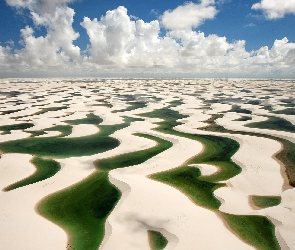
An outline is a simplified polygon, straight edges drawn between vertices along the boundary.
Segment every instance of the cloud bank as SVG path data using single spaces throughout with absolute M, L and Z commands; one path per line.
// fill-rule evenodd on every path
M 100 19 L 84 17 L 81 25 L 86 31 L 89 37 L 89 43 L 86 51 L 82 51 L 73 42 L 80 36 L 73 28 L 74 10 L 67 5 L 71 0 L 40 1 L 36 0 L 6 0 L 10 6 L 20 9 L 28 9 L 35 26 L 33 27 L 27 26 L 20 30 L 22 49 L 14 49 L 8 45 L 6 47 L 0 46 L 0 75 L 5 76 L 86 76 L 195 76 L 222 76 L 226 77 L 235 76 L 266 76 L 295 77 L 295 43 L 290 43 L 287 38 L 276 40 L 271 48 L 263 47 L 256 51 L 246 51 L 244 40 L 230 42 L 225 38 L 213 34 L 207 36 L 202 32 L 192 29 L 201 25 L 205 20 L 215 18 L 217 11 L 214 0 L 204 0 L 197 4 L 190 2 L 171 10 L 165 12 L 160 19 L 148 22 L 139 19 L 135 20 L 129 16 L 126 7 L 120 6 L 116 9 L 108 11 Z M 47 35 L 36 37 L 34 33 L 34 28 L 45 27 Z M 166 30 L 166 34 L 161 33 L 161 28 Z

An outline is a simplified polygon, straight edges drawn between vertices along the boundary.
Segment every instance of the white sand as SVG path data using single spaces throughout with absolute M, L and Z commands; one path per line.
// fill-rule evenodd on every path
M 223 118 L 220 118 L 216 120 L 217 124 L 223 126 L 227 129 L 237 131 L 243 131 L 255 133 L 260 134 L 265 134 L 275 136 L 281 138 L 286 139 L 294 143 L 295 143 L 295 140 L 294 133 L 275 130 L 264 129 L 254 128 L 244 127 L 245 124 L 249 123 L 256 122 L 255 120 L 251 121 L 253 120 L 243 122 L 235 121 L 232 118 L 233 116 L 236 117 L 236 114 L 227 113 Z M 267 119 L 263 118 L 260 120 L 259 118 L 259 121 L 265 120 Z M 227 122 L 230 120 L 232 122 Z
M 261 210 L 261 215 L 267 216 L 276 226 L 276 234 L 277 238 L 282 240 L 279 241 L 283 249 L 294 249 L 294 232 L 295 204 L 294 200 L 295 194 L 295 188 L 286 190 L 281 194 L 282 199 L 281 203 L 277 206 L 268 208 Z
M 6 187 L 13 183 L 25 178 L 35 172 L 35 168 L 33 164 L 29 163 L 32 158 L 32 156 L 31 155 L 23 154 L 12 153 L 10 154 L 4 154 L 1 156 L 0 163 L 0 190 L 1 190 Z
M 293 249 L 291 242 L 293 238 L 291 235 L 295 228 L 295 219 L 291 224 L 292 226 L 287 227 L 283 226 L 287 217 L 281 217 L 281 207 L 286 207 L 282 204 L 273 208 L 269 208 L 272 212 L 271 216 L 267 213 L 268 209 L 258 210 L 254 210 L 249 201 L 249 195 L 255 195 L 276 196 L 284 194 L 284 190 L 286 186 L 290 188 L 286 182 L 286 177 L 281 175 L 283 172 L 279 163 L 273 159 L 273 155 L 282 149 L 279 142 L 265 138 L 245 135 L 222 133 L 198 131 L 191 128 L 195 127 L 192 119 L 189 124 L 177 126 L 177 130 L 193 133 L 194 131 L 201 134 L 209 134 L 229 137 L 240 143 L 240 149 L 232 158 L 238 165 L 242 167 L 242 173 L 230 179 L 226 182 L 227 186 L 217 189 L 214 193 L 217 198 L 222 202 L 220 209 L 221 211 L 233 214 L 264 215 L 271 219 L 276 224 L 276 235 L 282 249 Z M 235 115 L 224 117 L 222 125 L 231 123 L 230 128 L 233 130 L 247 131 L 246 127 L 234 127 L 235 122 L 231 121 L 238 117 Z M 295 218 L 295 209 L 289 210 L 288 218 Z M 263 133 L 269 133 L 270 130 L 264 130 Z M 295 197 L 293 195 L 293 203 Z
M 21 139 L 28 137 L 32 134 L 21 131 L 17 130 L 12 130 L 10 134 L 1 134 L 0 137 L 0 142 L 4 142 L 9 141 Z
M 0 231 L 2 236 L 1 239 L 1 248 L 6 249 L 61 249 L 61 245 L 65 249 L 66 235 L 63 230 L 36 214 L 35 210 L 35 206 L 44 196 L 49 194 L 54 191 L 71 184 L 75 179 L 71 175 L 69 179 L 66 173 L 63 179 L 54 180 L 58 176 L 62 176 L 65 169 L 64 167 L 55 178 L 51 178 L 33 185 L 30 185 L 7 192 L 0 191 L 1 209 L 1 217 Z M 0 161 L 1 165 L 1 189 L 8 185 L 20 180 L 30 175 L 35 171 L 35 168 L 29 161 L 33 156 L 18 154 L 4 154 Z M 76 180 L 83 174 L 81 170 L 76 172 Z
M 203 208 L 197 206 L 189 199 L 177 190 L 171 187 L 146 178 L 146 175 L 161 171 L 164 171 L 180 165 L 186 161 L 186 160 L 202 150 L 202 146 L 197 142 L 182 138 L 177 139 L 172 136 L 163 136 L 157 135 L 169 139 L 174 143 L 173 147 L 165 151 L 144 163 L 136 166 L 123 169 L 118 169 L 110 171 L 110 180 L 122 191 L 123 196 L 120 202 L 112 213 L 107 219 L 108 227 L 107 235 L 100 249 L 116 249 L 119 247 L 122 249 L 149 249 L 147 238 L 147 230 L 151 229 L 156 230 L 162 230 L 162 233 L 168 238 L 169 242 L 167 249 L 191 249 L 192 246 L 198 246 L 202 249 L 253 249 L 241 241 L 225 227 L 222 221 L 215 213 Z M 216 235 L 216 240 L 212 241 L 208 240 L 210 234 Z M 198 232 L 198 237 L 193 237 L 187 232 Z
M 219 170 L 219 168 L 217 166 L 209 164 L 190 164 L 192 165 L 188 165 L 194 167 L 199 168 L 200 172 L 201 170 L 201 175 L 204 176 L 209 176 L 214 174 L 218 172 Z
M 43 131 L 46 133 L 41 135 L 35 136 L 39 138 L 42 137 L 51 137 L 60 136 L 61 134 L 61 132 L 57 131 Z
M 99 128 L 94 125 L 90 124 L 81 124 L 77 125 L 74 125 L 72 129 L 72 133 L 69 135 L 64 138 L 73 138 L 78 137 L 91 135 L 99 132 Z

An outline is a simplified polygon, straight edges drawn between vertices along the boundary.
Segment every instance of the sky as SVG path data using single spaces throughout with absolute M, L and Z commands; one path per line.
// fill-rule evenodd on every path
M 65 0 L 1 0 L 0 5 L 0 77 L 218 77 L 295 78 L 295 0 L 201 0 L 193 1 L 171 0 Z

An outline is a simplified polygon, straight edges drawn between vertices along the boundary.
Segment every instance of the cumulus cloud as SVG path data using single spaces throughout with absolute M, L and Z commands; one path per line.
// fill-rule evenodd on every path
M 295 0 L 279 0 L 281 1 L 275 0 L 261 0 L 261 2 L 253 4 L 251 9 L 258 10 L 262 10 L 267 18 L 270 19 L 275 19 L 282 18 L 287 14 L 295 14 Z
M 162 22 L 165 28 L 172 30 L 187 29 L 195 28 L 199 26 L 207 19 L 213 19 L 217 13 L 217 11 L 214 5 L 216 1 L 212 0 L 201 0 L 200 4 L 196 4 L 192 2 L 188 2 L 183 5 L 177 7 L 176 9 L 172 10 L 165 11 L 162 17 Z
M 271 49 L 270 49 L 266 46 L 260 48 L 259 50 L 255 51 L 253 56 L 251 59 L 250 63 L 254 65 L 272 65 L 276 67 L 286 66 L 294 64 L 295 44 L 295 43 L 289 43 L 287 38 L 286 37 L 280 40 L 275 40 L 275 41 Z
M 0 73 L 20 74 L 41 72 L 47 75 L 64 76 L 89 76 L 106 75 L 110 76 L 131 75 L 138 72 L 139 76 L 148 73 L 152 75 L 175 75 L 184 74 L 196 76 L 201 75 L 215 76 L 219 74 L 226 76 L 257 76 L 266 75 L 270 76 L 274 72 L 295 76 L 295 43 L 289 42 L 287 38 L 276 40 L 271 48 L 265 46 L 256 51 L 247 52 L 245 48 L 246 41 L 241 40 L 229 42 L 226 37 L 221 37 L 213 34 L 207 36 L 202 32 L 191 29 L 198 23 L 191 21 L 187 22 L 184 28 L 163 26 L 168 29 L 164 35 L 161 31 L 163 21 L 155 20 L 148 22 L 128 15 L 126 8 L 121 6 L 116 9 L 108 11 L 100 19 L 84 17 L 80 26 L 84 27 L 89 37 L 88 53 L 81 56 L 79 47 L 73 45 L 73 41 L 79 36 L 73 29 L 74 10 L 67 6 L 68 0 L 43 1 L 35 0 L 6 0 L 16 8 L 29 8 L 35 26 L 44 26 L 47 32 L 45 36 L 35 37 L 34 32 L 34 27 L 27 26 L 20 30 L 22 49 L 13 49 L 8 43 L 6 47 L 0 46 Z M 204 0 L 198 6 L 202 8 L 213 7 L 214 1 Z M 188 6 L 196 4 L 188 3 L 182 7 Z
M 157 65 L 173 66 L 174 65 L 173 61 L 177 58 L 176 42 L 168 37 L 162 39 L 159 35 L 160 29 L 160 23 L 156 20 L 147 23 L 142 20 L 133 21 L 127 14 L 127 9 L 121 6 L 116 9 L 108 12 L 99 20 L 95 17 L 92 21 L 86 16 L 81 24 L 85 28 L 90 39 L 90 43 L 89 50 L 92 62 L 103 65 L 130 66 L 145 66 L 147 67 Z
M 28 0 L 6 0 L 7 4 L 16 8 L 27 8 L 30 12 L 30 14 L 35 26 L 42 26 L 46 28 L 47 32 L 46 37 L 35 37 L 33 28 L 28 26 L 24 29 L 21 30 L 22 42 L 24 48 L 16 51 L 15 59 L 23 60 L 23 63 L 27 63 L 35 65 L 51 64 L 58 63 L 68 60 L 72 61 L 80 59 L 80 48 L 73 45 L 73 41 L 78 38 L 79 34 L 75 32 L 72 26 L 73 22 L 73 18 L 75 13 L 73 9 L 69 8 L 66 4 L 72 0 L 54 0 L 50 1 Z

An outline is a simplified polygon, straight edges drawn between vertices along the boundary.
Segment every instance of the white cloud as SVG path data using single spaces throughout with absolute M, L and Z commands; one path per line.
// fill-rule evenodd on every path
M 171 11 L 172 10 L 165 11 L 162 17 L 162 22 L 165 28 L 172 30 L 183 29 L 188 29 L 195 28 L 199 26 L 207 19 L 213 19 L 217 13 L 217 11 L 214 5 L 215 1 L 213 0 L 202 0 L 200 4 L 196 4 L 192 2 L 188 2 L 183 5 L 179 6 L 175 9 Z
M 207 37 L 205 37 L 204 33 L 200 32 L 190 31 L 172 31 L 169 35 L 176 38 L 181 38 L 182 48 L 181 54 L 186 57 L 186 56 L 203 57 L 221 56 L 225 55 L 228 50 L 233 46 L 227 43 L 225 37 L 219 37 L 216 35 L 210 35 Z
M 47 12 L 54 12 L 56 6 L 59 5 L 64 5 L 68 3 L 75 1 L 73 0 L 49 0 L 51 1 L 45 0 L 6 0 L 6 3 L 11 6 L 13 7 L 20 8 L 29 8 L 30 10 L 34 9 L 44 13 Z
M 24 63 L 31 66 L 53 65 L 66 63 L 68 60 L 64 53 L 59 53 L 59 46 L 53 43 L 50 43 L 48 36 L 44 37 L 41 36 L 36 38 L 33 34 L 33 29 L 27 25 L 26 28 L 21 30 L 22 41 L 24 45 L 24 49 L 16 50 L 15 54 L 15 58 L 22 61 Z
M 5 47 L 2 47 L 0 44 L 0 65 L 3 66 L 4 66 L 8 56 L 7 53 L 7 51 Z
M 287 14 L 295 14 L 295 0 L 261 0 L 261 2 L 253 4 L 251 9 L 258 10 L 262 10 L 268 19 L 275 19 L 282 18 Z
M 292 66 L 293 70 L 294 70 L 294 66 L 295 60 L 294 61 L 295 49 L 295 43 L 289 43 L 287 38 L 286 37 L 280 40 L 275 40 L 275 41 L 271 49 L 270 49 L 266 46 L 260 48 L 259 50 L 255 51 L 253 56 L 250 61 L 250 65 L 265 65 L 272 66 L 269 68 L 278 69 L 291 66 Z
M 13 2 L 15 7 L 25 7 L 29 9 L 36 26 L 44 26 L 48 32 L 45 36 L 35 37 L 34 28 L 27 26 L 20 31 L 23 48 L 14 51 L 13 44 L 4 47 L 0 46 L 0 72 L 2 76 L 6 74 L 22 76 L 32 74 L 58 76 L 95 76 L 99 75 L 110 76 L 129 76 L 137 73 L 139 77 L 147 74 L 151 76 L 160 75 L 167 75 L 214 76 L 222 75 L 227 77 L 232 76 L 279 76 L 271 74 L 279 74 L 295 78 L 295 43 L 289 42 L 287 38 L 276 40 L 270 49 L 265 46 L 256 51 L 247 52 L 245 48 L 245 41 L 228 42 L 226 37 L 221 37 L 213 34 L 207 36 L 202 32 L 197 32 L 190 29 L 171 29 L 164 35 L 160 32 L 161 24 L 158 20 L 147 22 L 139 19 L 135 19 L 128 15 L 127 9 L 121 6 L 114 10 L 109 11 L 99 19 L 85 17 L 81 24 L 85 29 L 89 37 L 88 55 L 80 55 L 80 48 L 73 45 L 73 41 L 79 36 L 72 27 L 73 23 L 74 11 L 65 4 L 69 1 L 57 1 L 47 10 L 42 6 L 36 7 L 41 1 L 31 0 L 24 1 L 18 0 Z M 204 1 L 199 5 L 208 6 L 215 1 Z
M 227 41 L 226 37 L 221 37 L 214 35 L 205 36 L 204 32 L 197 32 L 190 29 L 174 29 L 167 32 L 165 36 L 160 36 L 160 23 L 156 20 L 148 23 L 141 20 L 133 20 L 127 13 L 127 9 L 119 6 L 116 10 L 109 11 L 99 20 L 85 17 L 81 25 L 85 28 L 90 39 L 88 65 L 96 66 L 101 70 L 109 69 L 112 72 L 123 72 L 127 73 L 136 72 L 145 72 L 169 74 L 173 73 L 200 74 L 218 74 L 258 76 L 265 74 L 269 75 L 272 72 L 278 72 L 284 65 L 284 72 L 289 74 L 294 75 L 294 61 L 292 64 L 292 55 L 294 55 L 294 49 L 295 43 L 291 43 L 285 38 L 281 40 L 276 40 L 271 49 L 264 47 L 257 51 L 247 52 L 245 48 L 245 41 L 236 41 L 231 43 Z M 213 1 L 202 2 L 205 5 Z
M 121 6 L 114 10 L 108 12 L 99 20 L 95 19 L 91 20 L 86 16 L 81 24 L 85 28 L 90 39 L 90 45 L 89 50 L 92 62 L 102 65 L 115 65 L 120 67 L 127 66 L 144 66 L 148 67 L 156 65 L 173 65 L 174 57 L 176 52 L 175 48 L 177 45 L 175 41 L 167 37 L 163 38 L 159 37 L 160 28 L 159 23 L 157 20 L 147 23 L 142 20 L 133 21 L 127 14 L 127 9 Z
M 80 60 L 80 48 L 73 45 L 73 41 L 78 38 L 79 34 L 75 32 L 72 26 L 73 22 L 73 18 L 75 13 L 73 9 L 69 8 L 66 4 L 72 0 L 53 0 L 49 1 L 29 0 L 6 0 L 7 4 L 13 7 L 20 8 L 28 8 L 35 25 L 38 26 L 44 26 L 47 31 L 47 35 L 44 37 L 34 37 L 33 27 L 27 27 L 21 30 L 23 49 L 16 51 L 18 60 L 23 60 L 23 63 L 33 63 L 33 65 L 38 65 L 60 63 L 66 60 Z M 63 60 L 59 62 L 61 54 L 63 56 Z

